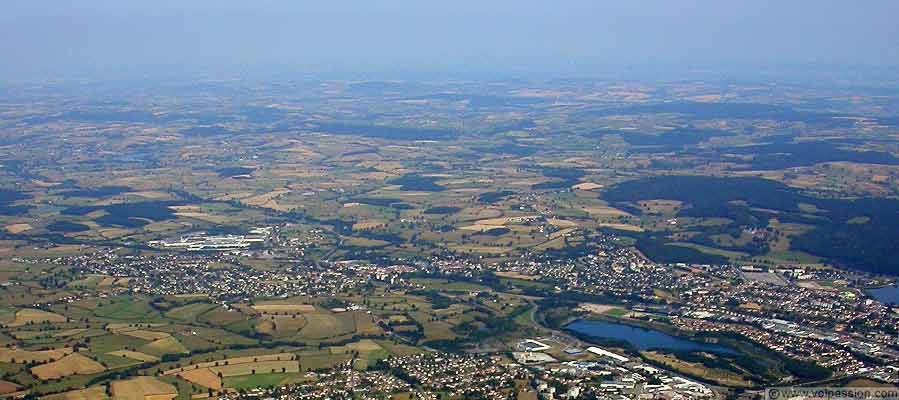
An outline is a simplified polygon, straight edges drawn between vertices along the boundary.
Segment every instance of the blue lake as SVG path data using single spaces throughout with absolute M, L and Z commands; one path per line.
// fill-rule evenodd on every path
M 725 346 L 671 336 L 663 332 L 603 321 L 583 320 L 578 320 L 567 325 L 565 329 L 595 338 L 610 339 L 628 342 L 639 350 L 661 349 L 671 351 L 703 351 L 734 354 L 739 354 L 734 350 Z
M 890 303 L 899 305 L 899 286 L 890 286 L 886 287 L 868 290 L 869 295 L 881 302 L 886 304 L 890 304 Z

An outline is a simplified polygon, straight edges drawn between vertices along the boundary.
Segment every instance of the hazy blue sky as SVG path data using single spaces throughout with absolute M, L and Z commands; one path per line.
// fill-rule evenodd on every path
M 194 75 L 262 74 L 280 72 L 306 74 L 394 76 L 409 72 L 431 72 L 448 74 L 546 72 L 558 71 L 559 75 L 585 75 L 632 66 L 694 66 L 816 64 L 899 66 L 899 0 L 799 0 L 692 0 L 640 1 L 563 0 L 534 2 L 525 0 L 379 1 L 350 1 L 72 0 L 13 0 L 0 2 L 0 79 L 92 75 Z

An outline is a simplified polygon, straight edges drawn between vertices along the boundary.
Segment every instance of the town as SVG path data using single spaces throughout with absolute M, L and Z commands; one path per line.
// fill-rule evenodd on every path
M 361 260 L 318 263 L 287 261 L 278 269 L 263 268 L 253 259 L 273 261 L 280 245 L 198 252 L 187 246 L 162 246 L 165 252 L 152 255 L 126 255 L 114 250 L 89 251 L 77 256 L 15 259 L 28 266 L 54 266 L 56 272 L 42 274 L 40 284 L 49 290 L 65 279 L 76 282 L 64 297 L 37 297 L 27 306 L 46 313 L 104 299 L 152 297 L 175 303 L 176 310 L 203 306 L 203 316 L 213 313 L 263 321 L 240 334 L 264 341 L 287 339 L 283 332 L 299 329 L 298 354 L 299 365 L 306 364 L 309 340 L 320 346 L 339 346 L 349 340 L 349 359 L 336 358 L 328 367 L 294 371 L 298 382 L 275 387 L 235 391 L 199 378 L 181 378 L 226 398 L 322 399 L 340 397 L 376 398 L 410 392 L 421 399 L 451 397 L 565 399 L 645 395 L 673 398 L 717 398 L 725 386 L 752 389 L 765 374 L 726 372 L 715 367 L 692 367 L 676 353 L 630 347 L 569 328 L 570 322 L 596 319 L 685 338 L 740 344 L 723 350 L 758 347 L 788 362 L 786 379 L 865 379 L 899 384 L 899 341 L 891 329 L 899 324 L 899 316 L 890 306 L 869 298 L 863 288 L 878 280 L 869 276 L 832 270 L 806 269 L 800 266 L 773 269 L 728 265 L 658 264 L 617 243 L 615 236 L 598 237 L 595 253 L 569 260 L 536 256 L 489 264 L 465 258 L 433 258 L 425 261 L 384 265 Z M 467 349 L 463 354 L 445 352 L 449 342 L 428 342 L 436 326 L 461 317 L 461 322 L 482 324 L 496 336 L 481 345 L 455 340 L 450 347 Z M 318 342 L 322 336 L 303 336 L 304 326 L 312 317 L 338 320 L 350 312 L 354 327 L 341 343 Z M 499 307 L 492 318 L 507 318 L 508 326 L 479 317 L 488 307 Z M 153 329 L 165 323 L 133 335 L 166 339 L 168 334 Z M 85 327 L 99 326 L 119 332 L 87 316 Z M 22 329 L 8 323 L 10 334 L 24 338 Z M 179 362 L 179 371 L 207 365 Z M 53 319 L 33 321 L 48 330 Z M 813 282 L 840 282 L 840 286 L 824 287 Z M 382 350 L 395 346 L 410 349 L 395 353 Z M 158 369 L 151 360 L 140 368 Z M 11 281 L 4 290 L 20 290 Z M 371 328 L 359 330 L 363 319 Z M 317 306 L 297 304 L 295 298 Z M 521 336 L 525 331 L 539 336 Z

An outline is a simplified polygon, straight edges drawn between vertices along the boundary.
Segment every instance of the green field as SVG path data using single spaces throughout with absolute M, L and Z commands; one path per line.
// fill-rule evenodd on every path
M 303 380 L 302 375 L 297 373 L 268 373 L 264 374 L 259 374 L 239 376 L 227 377 L 223 379 L 224 386 L 238 390 L 245 389 L 245 390 L 262 387 L 275 387 L 290 383 L 298 382 Z
M 142 322 L 160 319 L 158 313 L 150 305 L 148 301 L 136 298 L 124 297 L 122 298 L 114 298 L 103 302 L 93 313 L 99 317 L 118 320 L 136 320 Z
M 91 338 L 89 347 L 92 352 L 99 354 L 104 354 L 112 351 L 121 350 L 125 348 L 137 348 L 149 343 L 148 341 L 129 336 L 108 334 Z
M 216 304 L 204 303 L 194 303 L 175 308 L 170 310 L 165 313 L 165 317 L 183 321 L 196 321 L 200 315 L 206 312 L 218 307 Z
M 308 339 L 326 339 L 351 333 L 355 330 L 355 326 L 352 314 L 347 312 L 338 314 L 303 314 L 307 321 L 299 332 L 299 336 Z
M 742 252 L 725 250 L 693 243 L 677 242 L 667 243 L 666 245 L 683 247 L 690 248 L 697 250 L 704 253 L 723 256 L 733 260 L 737 260 L 747 256 L 749 254 Z
M 414 283 L 419 284 L 429 289 L 452 292 L 486 291 L 491 289 L 490 288 L 476 283 L 456 281 L 448 281 L 444 279 L 420 278 L 415 278 L 411 280 Z

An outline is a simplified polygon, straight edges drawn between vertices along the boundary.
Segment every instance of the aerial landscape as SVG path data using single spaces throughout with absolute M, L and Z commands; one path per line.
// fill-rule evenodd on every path
M 899 388 L 899 73 L 897 56 L 887 51 L 877 67 L 756 70 L 676 69 L 677 76 L 646 71 L 592 77 L 589 73 L 464 73 L 394 74 L 283 72 L 246 78 L 236 72 L 154 76 L 107 73 L 79 79 L 35 67 L 51 60 L 23 50 L 22 60 L 12 60 L 0 80 L 0 399 L 686 399 L 775 398 L 770 387 Z M 107 4 L 111 11 L 61 10 L 67 17 L 115 19 L 129 6 Z M 355 13 L 342 8 L 309 10 L 276 2 L 279 12 Z M 46 12 L 24 7 L 10 11 L 24 20 Z M 72 51 L 88 56 L 97 49 L 82 43 Z M 396 12 L 402 1 L 391 5 L 365 12 Z M 39 48 L 49 38 L 21 39 Z M 871 51 L 897 50 L 895 40 Z M 101 44 L 119 39 L 89 36 Z

